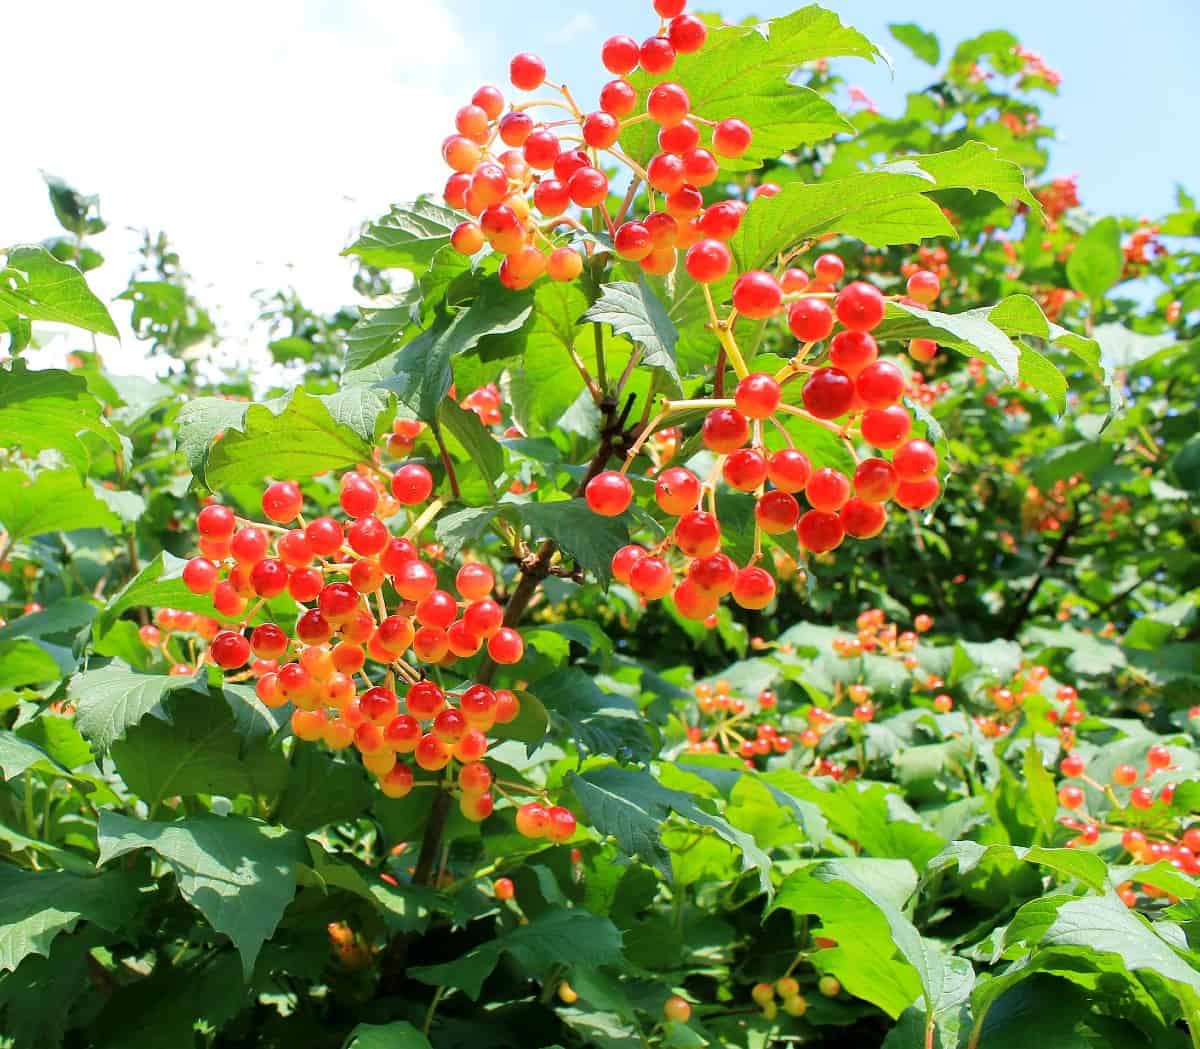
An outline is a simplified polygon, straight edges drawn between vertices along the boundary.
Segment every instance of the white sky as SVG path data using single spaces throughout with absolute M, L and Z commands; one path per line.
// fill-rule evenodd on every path
M 109 261 L 88 279 L 106 300 L 124 288 L 141 228 L 165 230 L 195 281 L 195 296 L 215 313 L 235 349 L 263 346 L 265 335 L 249 331 L 254 289 L 294 286 L 309 307 L 324 311 L 353 300 L 348 262 L 338 257 L 361 219 L 383 213 L 388 205 L 440 187 L 446 175 L 438 152 L 465 86 L 482 82 L 484 63 L 475 64 L 444 1 L 410 0 L 59 0 L 37 4 L 0 0 L 0 37 L 5 43 L 5 162 L 0 167 L 0 246 L 43 239 L 58 229 L 38 169 L 58 175 L 82 192 L 99 195 L 109 230 L 94 241 Z M 143 351 L 127 336 L 119 348 L 105 340 L 105 359 L 116 372 L 139 370 Z M 126 303 L 111 304 L 124 331 Z

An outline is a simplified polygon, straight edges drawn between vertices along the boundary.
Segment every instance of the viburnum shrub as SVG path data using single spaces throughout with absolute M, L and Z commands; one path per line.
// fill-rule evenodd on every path
M 890 115 L 846 78 L 879 48 L 820 6 L 734 26 L 677 0 L 646 0 L 643 21 L 580 36 L 550 62 L 524 52 L 445 114 L 447 181 L 367 224 L 349 249 L 361 308 L 314 312 L 291 290 L 256 296 L 269 370 L 249 352 L 212 352 L 222 335 L 166 236 L 147 233 L 121 303 L 158 379 L 113 374 L 102 340 L 118 330 L 84 275 L 105 262 L 99 199 L 45 177 L 62 235 L 0 254 L 0 454 L 0 1044 L 7 1049 L 106 1049 L 115 1045 L 497 1047 L 853 1045 L 878 1049 L 1200 1045 L 1200 781 L 1195 542 L 1199 362 L 1197 203 L 1183 187 L 1169 216 L 1100 217 L 1085 209 L 1090 177 L 1056 178 L 1038 97 L 1060 87 L 1052 65 L 1000 30 L 945 50 L 933 34 L 898 19 L 890 33 L 936 71 Z

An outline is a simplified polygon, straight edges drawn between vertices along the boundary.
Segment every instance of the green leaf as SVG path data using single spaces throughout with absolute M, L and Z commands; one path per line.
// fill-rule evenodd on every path
M 679 335 L 663 306 L 642 276 L 637 284 L 619 281 L 603 285 L 600 296 L 583 317 L 584 321 L 608 324 L 615 334 L 626 336 L 643 350 L 642 363 L 649 367 L 665 372 L 678 391 L 680 379 L 675 357 L 675 349 Z
M 59 765 L 40 746 L 21 737 L 10 731 L 0 731 L 0 771 L 6 781 L 20 775 L 29 768 L 54 774 L 65 774 L 66 770 Z
M 90 290 L 83 275 L 75 266 L 59 261 L 42 246 L 24 245 L 8 249 L 4 266 L 0 270 L 0 322 L 8 323 L 8 318 L 15 316 L 37 321 L 62 323 L 100 334 L 118 337 L 118 332 L 110 315 L 102 302 Z
M 936 66 L 940 60 L 940 44 L 937 36 L 933 33 L 925 30 L 915 23 L 889 23 L 888 28 L 893 38 L 908 48 L 915 57 L 929 65 Z
M 625 853 L 657 868 L 669 879 L 671 872 L 671 856 L 660 836 L 664 822 L 672 812 L 687 821 L 705 829 L 741 852 L 744 870 L 757 869 L 760 890 L 766 894 L 772 891 L 770 878 L 771 862 L 769 855 L 759 847 L 751 836 L 735 828 L 726 820 L 702 807 L 695 795 L 663 787 L 648 771 L 623 769 L 615 766 L 603 766 L 569 778 L 570 787 L 583 808 L 589 824 L 603 835 L 612 835 Z
M 238 406 L 238 411 L 231 414 L 228 402 L 213 398 L 201 398 L 186 405 L 179 415 L 180 438 L 196 476 L 215 492 L 240 483 L 256 483 L 266 478 L 304 478 L 326 471 L 346 468 L 371 459 L 378 433 L 377 422 L 387 405 L 385 396 L 364 387 L 352 387 L 329 397 L 317 397 L 297 388 L 287 400 Z
M 359 764 L 335 760 L 314 746 L 299 746 L 293 760 L 286 787 L 273 818 L 284 826 L 305 832 L 356 818 L 370 807 L 375 797 L 375 792 Z
M 85 195 L 76 190 L 61 178 L 42 171 L 42 177 L 47 187 L 52 208 L 61 226 L 81 240 L 86 236 L 93 236 L 106 230 L 106 225 L 99 215 L 99 197 L 95 195 Z
M 1176 336 L 1170 332 L 1159 335 L 1147 335 L 1134 332 L 1118 322 L 1110 322 L 1096 326 L 1093 335 L 1102 352 L 1105 363 L 1115 369 L 1128 369 L 1133 368 L 1162 351 L 1177 345 Z
M 611 582 L 611 561 L 617 551 L 629 542 L 629 529 L 623 517 L 603 517 L 592 512 L 583 499 L 576 498 L 548 502 L 520 504 L 518 510 L 522 524 L 529 528 L 533 539 L 550 538 L 562 552 L 586 572 L 593 574 L 604 588 Z
M 110 931 L 117 931 L 134 917 L 140 906 L 137 883 L 125 872 L 115 872 L 87 877 L 61 871 L 31 872 L 6 864 L 0 866 L 0 897 L 5 901 L 0 913 L 0 971 L 11 971 L 29 954 L 47 955 L 55 937 L 74 928 L 80 920 L 93 922 Z
M 170 823 L 137 820 L 106 810 L 100 816 L 98 835 L 100 865 L 144 847 L 157 853 L 172 869 L 183 897 L 205 916 L 212 928 L 229 936 L 241 955 L 245 974 L 248 979 L 262 945 L 274 932 L 296 889 L 296 865 L 307 860 L 302 837 L 297 833 L 240 816 L 221 817 L 207 814 Z
M 745 155 L 736 160 L 723 159 L 725 168 L 742 170 L 760 166 L 765 158 L 774 158 L 799 146 L 820 141 L 852 129 L 832 104 L 810 89 L 790 82 L 798 65 L 814 59 L 842 56 L 860 57 L 872 61 L 883 54 L 862 33 L 842 25 L 836 15 L 813 4 L 780 18 L 756 24 L 731 26 L 710 24 L 706 44 L 701 52 L 679 55 L 667 78 L 688 90 L 692 110 L 711 121 L 737 117 L 751 124 L 754 139 Z M 656 150 L 655 129 L 644 123 L 627 128 L 620 143 L 634 159 L 644 164 Z M 656 79 L 637 73 L 630 79 L 642 98 Z
M 438 542 L 444 546 L 447 558 L 453 559 L 465 548 L 473 545 L 483 539 L 499 512 L 497 507 L 467 507 L 445 512 L 439 516 L 435 525 L 435 534 Z
M 484 982 L 506 953 L 539 978 L 557 965 L 577 965 L 600 966 L 616 964 L 621 960 L 621 934 L 609 919 L 580 909 L 569 908 L 547 911 L 528 923 L 483 944 L 456 961 L 443 964 L 410 968 L 407 974 L 427 984 L 460 988 L 471 1000 L 478 1000 Z
M 103 528 L 119 532 L 121 520 L 96 496 L 90 486 L 83 484 L 75 471 L 68 469 L 39 471 L 33 478 L 23 470 L 14 468 L 0 472 L 0 522 L 13 540 L 33 537 L 49 533 L 87 528 Z
M 58 680 L 64 675 L 64 669 L 46 647 L 31 639 L 0 640 L 0 688 L 15 689 L 49 684 Z
M 1076 879 L 1093 890 L 1103 891 L 1108 883 L 1108 868 L 1103 859 L 1097 854 L 1075 849 L 1057 848 L 1026 848 L 1004 844 L 986 845 L 971 841 L 954 841 L 928 863 L 925 873 L 926 879 L 952 866 L 961 874 L 971 873 L 988 858 L 998 856 L 1009 857 L 1046 867 L 1069 879 Z
M 484 426 L 475 412 L 464 409 L 451 398 L 444 398 L 438 408 L 436 423 L 450 433 L 466 453 L 467 460 L 477 466 L 487 482 L 494 501 L 496 492 L 495 485 L 504 471 L 504 452 L 502 447 Z
M 652 751 L 647 725 L 636 704 L 624 696 L 602 691 L 588 674 L 578 667 L 565 667 L 533 684 L 538 701 L 550 717 L 553 727 L 563 736 L 572 740 L 584 754 L 611 755 L 623 762 L 649 759 Z M 531 749 L 540 738 L 529 741 Z
M 364 232 L 343 254 L 358 256 L 368 266 L 382 269 L 399 268 L 418 274 L 428 267 L 438 249 L 449 244 L 452 231 L 466 217 L 450 209 L 425 198 L 410 204 L 393 206 L 387 215 L 368 225 Z
M 1094 302 L 1100 301 L 1113 286 L 1120 280 L 1124 266 L 1124 256 L 1121 248 L 1119 224 L 1115 218 L 1108 217 L 1094 224 L 1076 243 L 1066 265 L 1067 276 L 1072 288 L 1084 294 Z
M 1023 766 L 1026 796 L 1033 810 L 1043 840 L 1052 839 L 1055 828 L 1058 805 L 1055 782 L 1053 777 L 1043 764 L 1040 749 L 1032 743 L 1026 750 Z
M 146 803 L 152 814 L 161 800 L 178 795 L 273 795 L 288 777 L 286 762 L 278 751 L 269 751 L 263 746 L 250 746 L 248 740 L 239 732 L 232 709 L 219 693 L 176 692 L 164 696 L 162 702 L 164 717 L 144 717 L 126 728 L 122 739 L 112 742 L 111 755 L 126 785 Z
M 79 436 L 88 433 L 97 435 L 114 451 L 120 448 L 119 437 L 104 417 L 102 404 L 89 391 L 83 376 L 56 369 L 30 370 L 24 361 L 16 360 L 8 368 L 0 367 L 0 445 L 19 449 L 31 459 L 47 449 L 56 449 L 82 473 L 86 473 L 92 457 Z
M 407 1022 L 398 1021 L 383 1025 L 360 1024 L 355 1027 L 345 1044 L 344 1049 L 431 1049 L 430 1042 L 419 1030 Z
M 362 317 L 346 336 L 347 350 L 345 360 L 345 370 L 352 371 L 363 368 L 385 358 L 397 349 L 404 335 L 413 325 L 413 311 L 409 305 L 385 308 L 364 310 Z
M 1193 492 L 1200 491 L 1200 437 L 1193 437 L 1185 443 L 1173 457 L 1170 463 L 1170 470 L 1181 487 Z
M 181 690 L 192 692 L 201 689 L 192 678 L 158 675 L 139 674 L 124 666 L 114 664 L 103 668 L 77 674 L 68 685 L 68 698 L 76 705 L 76 723 L 81 733 L 101 752 L 107 751 L 115 741 L 124 737 L 128 729 L 136 725 L 149 713 L 161 718 L 166 716 L 160 705 L 170 693 Z

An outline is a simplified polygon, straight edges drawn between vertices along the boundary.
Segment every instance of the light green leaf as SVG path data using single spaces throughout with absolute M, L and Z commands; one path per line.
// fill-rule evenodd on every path
M 94 493 L 90 486 L 84 485 L 75 471 L 68 469 L 39 471 L 33 478 L 22 470 L 14 468 L 0 472 L 0 521 L 12 540 L 30 538 L 48 533 L 88 528 L 102 528 L 118 531 L 121 526 L 120 520 Z
M 648 727 L 636 704 L 624 696 L 600 690 L 590 675 L 578 667 L 565 667 L 539 680 L 532 686 L 541 705 L 561 734 L 575 743 L 584 754 L 611 755 L 621 761 L 648 760 L 652 753 Z M 529 741 L 531 749 L 541 738 Z
M 675 358 L 675 347 L 678 340 L 678 332 L 658 298 L 642 277 L 637 284 L 619 281 L 603 285 L 600 296 L 583 317 L 584 321 L 608 324 L 615 334 L 626 336 L 644 351 L 642 361 L 646 366 L 665 372 L 673 384 L 676 392 L 679 388 L 679 375 Z
M 161 718 L 166 716 L 160 706 L 165 697 L 175 691 L 195 691 L 202 688 L 191 678 L 136 673 L 127 667 L 116 664 L 78 674 L 69 683 L 68 696 L 76 707 L 76 723 L 80 731 L 100 752 L 104 752 L 130 728 L 152 713 Z
M 915 23 L 889 23 L 888 28 L 893 38 L 908 48 L 915 57 L 929 65 L 936 66 L 940 59 L 940 46 L 938 38 L 934 33 L 925 30 Z
M 355 1027 L 345 1044 L 344 1049 L 431 1049 L 430 1042 L 419 1030 L 407 1022 L 398 1021 L 383 1025 L 360 1024 Z
M 15 360 L 8 368 L 0 367 L 0 445 L 19 449 L 31 459 L 47 449 L 56 449 L 82 473 L 86 473 L 91 457 L 78 435 L 88 433 L 95 434 L 115 451 L 120 447 L 119 437 L 103 415 L 103 406 L 89 391 L 83 376 L 56 369 L 31 370 L 23 360 Z
M 1119 224 L 1115 218 L 1107 217 L 1094 224 L 1076 243 L 1066 265 L 1067 276 L 1072 288 L 1081 292 L 1094 301 L 1100 301 L 1120 279 L 1124 266 L 1124 256 L 1121 249 Z
M 583 499 L 566 499 L 549 502 L 520 504 L 519 513 L 522 524 L 530 529 L 531 539 L 551 538 L 563 553 L 585 571 L 595 575 L 600 584 L 606 587 L 611 579 L 611 561 L 616 552 L 629 542 L 629 529 L 623 517 L 603 517 L 592 512 Z
M 0 270 L 0 321 L 14 315 L 32 320 L 62 323 L 93 332 L 118 337 L 118 332 L 105 306 L 90 290 L 83 275 L 75 266 L 59 261 L 42 246 L 22 245 L 0 253 L 6 256 L 5 264 Z
M 425 198 L 409 204 L 393 206 L 387 215 L 368 225 L 365 231 L 343 254 L 354 255 L 370 266 L 383 269 L 396 268 L 419 274 L 429 265 L 438 249 L 448 244 L 453 230 L 466 217 L 450 209 Z
M 228 935 L 241 955 L 245 974 L 248 979 L 262 945 L 273 933 L 296 890 L 296 865 L 307 860 L 301 834 L 240 816 L 220 817 L 208 814 L 170 823 L 137 820 L 106 810 L 100 816 L 98 835 L 100 865 L 144 847 L 153 850 L 172 868 L 182 896 L 201 912 L 215 930 Z
M 474 464 L 484 477 L 494 500 L 496 493 L 495 484 L 504 471 L 504 452 L 502 447 L 485 427 L 475 412 L 464 409 L 451 398 L 444 398 L 438 408 L 436 425 L 442 427 L 451 434 L 466 453 L 467 461 Z

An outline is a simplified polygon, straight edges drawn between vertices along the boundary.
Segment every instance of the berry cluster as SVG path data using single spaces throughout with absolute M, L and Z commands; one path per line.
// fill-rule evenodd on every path
M 701 51 L 708 35 L 704 21 L 684 11 L 686 0 L 655 0 L 655 10 L 663 20 L 658 34 L 640 43 L 629 36 L 613 36 L 602 45 L 601 61 L 616 78 L 603 85 L 596 110 L 584 113 L 566 87 L 548 82 L 545 62 L 526 52 L 513 57 L 509 70 L 512 87 L 525 93 L 548 87 L 554 95 L 508 106 L 500 89 L 481 86 L 455 116 L 456 131 L 443 142 L 443 158 L 453 171 L 442 193 L 448 206 L 473 216 L 455 227 L 450 242 L 462 254 L 474 256 L 486 246 L 503 257 L 499 277 L 508 288 L 523 289 L 545 274 L 554 280 L 571 281 L 582 272 L 584 257 L 559 234 L 586 228 L 571 211 L 596 209 L 619 255 L 660 276 L 674 270 L 677 252 L 704 238 L 732 238 L 746 206 L 741 200 L 728 200 L 705 208 L 702 190 L 717 181 L 721 158 L 743 156 L 753 139 L 750 127 L 736 117 L 713 122 L 693 113 L 687 91 L 679 83 L 657 83 L 642 100 L 627 77 L 639 68 L 654 78 L 668 74 L 680 54 Z M 623 152 L 619 142 L 625 128 L 647 121 L 657 123 L 659 150 L 644 168 Z M 636 181 L 615 219 L 608 208 L 610 181 L 602 166 L 601 153 L 629 171 Z M 646 183 L 651 213 L 644 219 L 625 221 L 637 185 Z M 538 120 L 529 114 L 542 109 L 566 113 L 560 120 Z
M 774 691 L 763 689 L 752 703 L 732 695 L 729 681 L 720 680 L 714 685 L 700 683 L 693 688 L 696 699 L 695 714 L 686 727 L 688 753 L 724 753 L 741 757 L 749 768 L 757 768 L 757 759 L 789 752 L 795 740 L 771 717 L 778 710 L 778 701 Z
M 885 528 L 889 501 L 909 510 L 927 509 L 940 495 L 937 452 L 928 442 L 911 437 L 912 417 L 901 403 L 909 382 L 899 367 L 879 357 L 879 346 L 870 333 L 884 318 L 885 298 L 873 285 L 855 281 L 838 292 L 830 290 L 844 277 L 844 266 L 835 254 L 817 259 L 815 284 L 798 270 L 788 270 L 781 283 L 763 270 L 742 274 L 733 285 L 733 314 L 712 324 L 740 379 L 732 397 L 668 402 L 631 448 L 622 469 L 604 471 L 590 481 L 584 494 L 592 511 L 608 517 L 624 513 L 635 495 L 627 473 L 650 435 L 673 414 L 707 408 L 701 431 L 702 444 L 715 458 L 705 481 L 684 466 L 667 467 L 656 476 L 655 499 L 662 513 L 678 519 L 670 536 L 653 551 L 631 545 L 616 554 L 613 573 L 649 602 L 672 593 L 682 616 L 702 621 L 712 616 L 724 595 L 745 609 L 763 609 L 775 597 L 775 580 L 758 562 L 762 557 L 762 536 L 795 533 L 801 549 L 812 555 L 830 554 L 848 537 L 869 540 Z M 794 358 L 774 375 L 748 372 L 731 334 L 731 318 L 738 315 L 765 320 L 784 310 L 787 323 L 802 345 Z M 740 567 L 721 551 L 721 527 L 716 514 L 716 487 L 722 481 L 731 489 L 755 496 L 755 552 L 749 564 Z M 831 466 L 815 468 L 809 456 L 795 445 L 780 417 L 798 416 L 837 435 L 856 464 L 851 475 Z M 908 293 L 916 301 L 931 303 L 938 293 L 938 280 L 922 270 L 908 279 Z M 718 280 L 729 267 L 697 268 L 689 252 L 689 271 L 700 281 Z M 817 345 L 830 337 L 827 361 L 819 366 L 805 362 Z M 766 441 L 768 424 L 783 436 L 786 446 L 771 450 Z M 786 400 L 786 386 L 801 378 L 800 406 Z M 667 556 L 673 547 L 685 557 L 680 581 Z M 892 454 L 860 457 L 858 441 Z M 796 498 L 803 492 L 807 509 Z
M 769 1021 L 775 1020 L 781 1006 L 786 1014 L 792 1017 L 802 1017 L 808 1010 L 808 1002 L 800 992 L 799 982 L 793 976 L 787 975 L 772 983 L 762 982 L 755 984 L 751 990 L 751 998 L 759 1007 L 764 1018 Z M 840 992 L 840 984 L 837 989 L 831 997 Z M 820 993 L 826 994 L 823 988 Z
M 440 588 L 437 567 L 421 557 L 414 540 L 441 508 L 435 500 L 398 536 L 387 523 L 403 510 L 423 506 L 433 494 L 433 477 L 423 465 L 408 462 L 391 474 L 381 469 L 348 472 L 341 478 L 339 502 L 346 519 L 325 516 L 303 519 L 304 495 L 294 481 L 273 482 L 262 493 L 263 523 L 239 518 L 229 507 L 213 502 L 196 516 L 201 555 L 186 563 L 182 579 L 192 593 L 210 595 L 216 613 L 241 624 L 211 632 L 207 658 L 237 680 L 254 676 L 258 698 L 271 707 L 293 706 L 291 725 L 297 738 L 341 751 L 354 746 L 386 795 L 401 798 L 419 785 L 406 755 L 421 769 L 436 774 L 453 766 L 458 771 L 442 783 L 458 790 L 462 814 L 478 822 L 493 812 L 493 789 L 517 805 L 505 787 L 528 795 L 525 786 L 496 781 L 484 758 L 493 726 L 514 721 L 521 709 L 515 693 L 478 682 L 456 693 L 427 678 L 414 662 L 437 670 L 483 652 L 500 665 L 519 663 L 525 647 L 519 632 L 505 625 L 492 570 L 481 562 L 465 561 L 454 574 L 454 593 Z M 575 832 L 575 819 L 567 809 L 532 801 L 518 806 L 517 825 L 523 834 L 563 842 Z M 159 626 L 142 629 L 145 644 L 165 645 L 162 630 L 199 630 L 216 621 L 189 613 L 160 613 Z M 251 623 L 285 594 L 302 607 L 291 635 L 274 622 Z M 420 430 L 410 424 L 392 436 L 413 441 Z
M 188 611 L 165 608 L 154 613 L 154 621 L 139 627 L 139 639 L 147 648 L 159 654 L 169 665 L 169 674 L 173 676 L 192 676 L 205 661 L 208 644 L 212 642 L 221 630 L 221 624 L 215 619 Z M 180 652 L 186 652 L 187 662 L 181 658 Z

